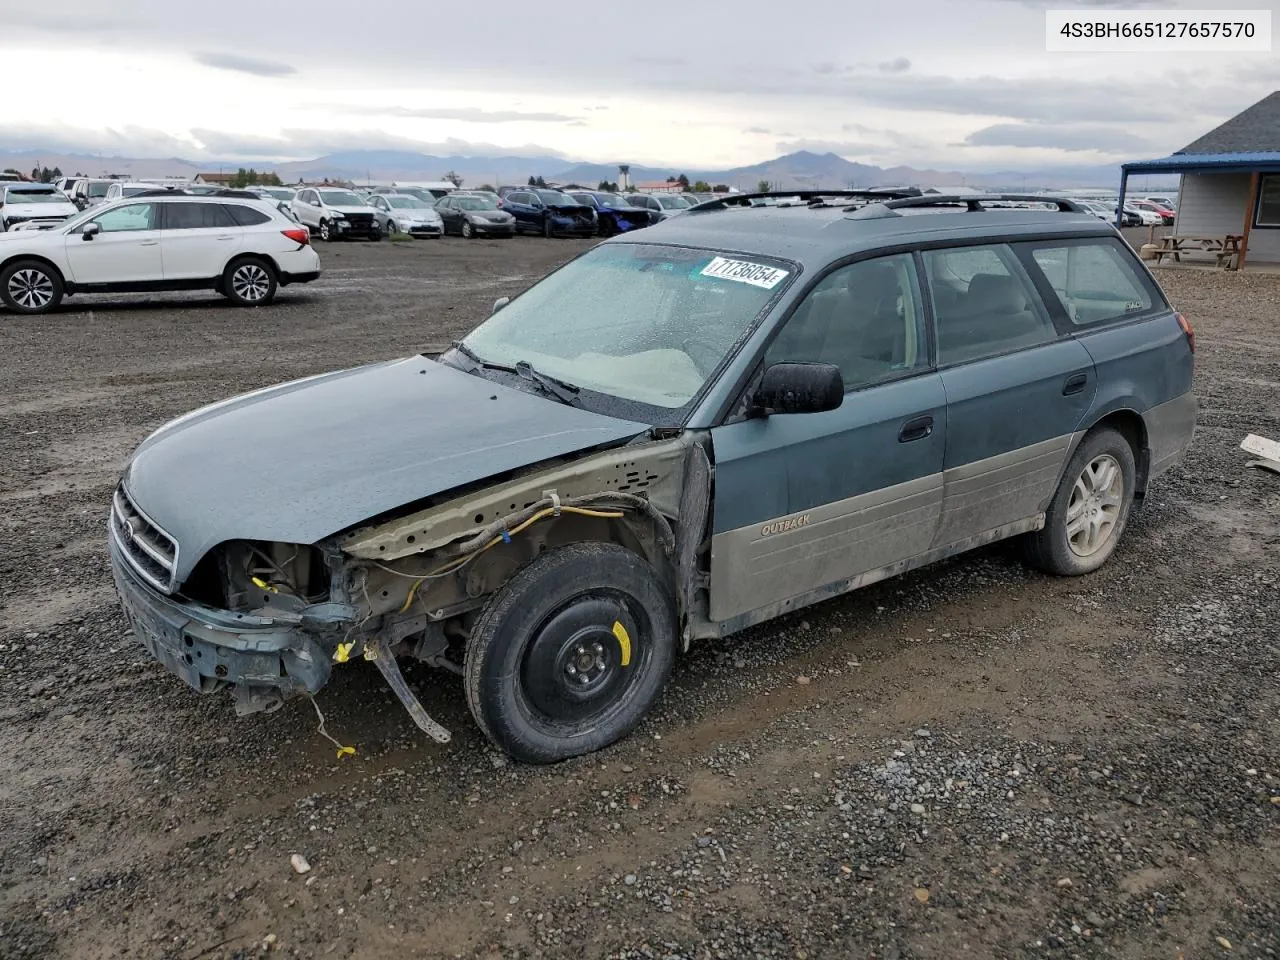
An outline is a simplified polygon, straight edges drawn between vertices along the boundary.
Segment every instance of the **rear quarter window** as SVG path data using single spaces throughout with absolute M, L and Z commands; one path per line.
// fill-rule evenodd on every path
M 271 217 L 263 212 L 246 206 L 229 204 L 223 206 L 236 224 L 243 227 L 248 226 L 260 225 L 270 221 Z
M 1081 240 L 1027 245 L 1031 260 L 1054 290 L 1070 323 L 1076 326 L 1085 326 L 1119 320 L 1143 314 L 1163 305 L 1163 300 L 1139 271 L 1130 255 L 1119 247 L 1121 241 L 1113 238 L 1094 238 Z

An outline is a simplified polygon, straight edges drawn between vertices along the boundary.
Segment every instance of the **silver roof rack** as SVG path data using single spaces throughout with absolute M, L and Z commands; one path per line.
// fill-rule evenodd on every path
M 902 215 L 899 210 L 938 207 L 964 206 L 967 212 L 979 212 L 1001 208 L 1002 204 L 1019 203 L 1053 204 L 1057 206 L 1058 212 L 1089 213 L 1079 202 L 1068 198 L 1040 195 L 1016 194 L 976 194 L 954 195 L 932 194 L 890 199 L 854 210 L 849 216 L 853 219 L 877 219 Z

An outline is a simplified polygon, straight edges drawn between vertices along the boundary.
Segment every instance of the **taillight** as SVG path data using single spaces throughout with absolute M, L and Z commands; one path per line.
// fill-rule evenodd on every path
M 290 228 L 282 231 L 282 234 L 300 245 L 305 245 L 309 244 L 310 236 L 309 230 L 304 227 L 299 227 L 295 228 Z
M 1175 315 L 1179 326 L 1187 338 L 1189 347 L 1192 353 L 1195 353 L 1196 343 L 1194 329 L 1187 319 L 1179 313 Z

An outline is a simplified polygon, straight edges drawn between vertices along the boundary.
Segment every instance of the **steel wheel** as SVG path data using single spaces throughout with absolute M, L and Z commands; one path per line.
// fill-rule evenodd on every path
M 29 267 L 17 270 L 10 276 L 6 291 L 10 299 L 24 309 L 37 312 L 48 308 L 53 301 L 55 288 L 53 280 L 44 272 L 37 268 Z
M 1124 499 L 1124 479 L 1120 465 L 1114 457 L 1104 454 L 1092 459 L 1077 478 L 1073 487 L 1066 514 L 1066 531 L 1068 543 L 1073 553 L 1080 557 L 1091 557 L 1105 546 L 1113 535 L 1121 515 Z
M 474 229 L 471 223 L 467 221 L 464 221 L 461 227 L 461 234 L 464 238 L 471 239 L 474 235 Z
M 247 303 L 257 303 L 263 301 L 270 289 L 270 278 L 266 271 L 260 264 L 250 262 L 242 264 L 233 271 L 231 279 L 231 285 L 236 297 Z

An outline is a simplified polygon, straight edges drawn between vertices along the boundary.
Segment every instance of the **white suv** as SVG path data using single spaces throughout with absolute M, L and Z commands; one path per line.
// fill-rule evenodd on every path
M 308 230 L 284 216 L 265 201 L 229 191 L 217 196 L 189 196 L 167 190 L 97 206 L 49 230 L 0 233 L 0 302 L 13 311 L 33 315 L 56 309 L 64 296 L 82 292 L 123 292 L 212 288 L 242 307 L 263 305 L 274 299 L 278 286 L 315 280 L 320 274 L 319 256 L 310 245 Z
M 312 230 L 323 240 L 328 241 L 343 238 L 363 237 L 373 240 L 381 240 L 383 235 L 374 209 L 356 193 L 341 187 L 320 186 L 300 188 L 291 202 L 293 214 L 299 222 Z

